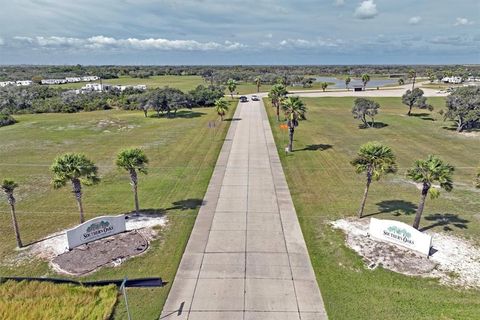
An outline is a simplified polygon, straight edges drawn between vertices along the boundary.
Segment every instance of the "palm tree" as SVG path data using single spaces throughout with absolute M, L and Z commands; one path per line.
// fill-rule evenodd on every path
M 453 189 L 452 175 L 454 171 L 454 167 L 444 162 L 439 158 L 433 155 L 429 155 L 426 160 L 416 160 L 413 167 L 407 171 L 407 177 L 415 182 L 422 184 L 421 198 L 418 207 L 413 225 L 414 229 L 418 229 L 423 211 L 427 195 L 430 194 L 431 198 L 435 198 L 439 196 L 439 190 L 435 188 L 432 188 L 433 183 L 438 182 L 443 189 L 449 192 Z
M 400 86 L 405 84 L 405 82 L 403 78 L 400 78 L 398 81 L 398 85 L 400 85 Z
M 147 165 L 149 161 L 142 149 L 136 148 L 131 148 L 120 151 L 117 156 L 116 163 L 118 168 L 126 170 L 130 175 L 131 184 L 134 195 L 135 209 L 136 216 L 139 214 L 138 186 L 138 176 L 137 172 L 147 174 Z
M 254 80 L 257 87 L 257 93 L 259 92 L 261 84 L 261 79 L 258 75 Z
M 282 84 L 277 84 L 273 85 L 268 95 L 271 100 L 272 104 L 276 109 L 277 121 L 280 121 L 280 108 L 283 98 L 285 98 L 288 93 L 285 86 Z
M 307 110 L 305 103 L 297 96 L 293 96 L 282 100 L 281 104 L 287 120 L 287 124 L 289 128 L 289 139 L 288 152 L 293 152 L 293 140 L 295 128 L 299 125 L 299 120 L 303 120 L 307 118 L 305 118 L 305 114 Z
M 231 97 L 233 100 L 233 93 L 236 89 L 237 85 L 237 82 L 235 80 L 231 79 L 230 78 L 227 82 L 227 86 L 229 91 L 230 91 Z
M 18 185 L 15 181 L 7 179 L 5 179 L 0 186 L 0 187 L 6 195 L 8 203 L 10 206 L 11 210 L 12 222 L 16 239 L 17 247 L 19 248 L 23 247 L 22 241 L 21 240 L 20 233 L 16 217 L 15 206 L 16 200 L 14 196 L 14 191 L 18 186 Z
M 370 76 L 367 74 L 363 74 L 361 78 L 363 84 L 363 88 L 365 91 L 367 83 L 370 81 Z
M 349 89 L 349 85 L 351 81 L 351 78 L 349 77 L 348 76 L 345 80 L 345 85 L 348 92 Z
M 228 111 L 229 103 L 223 98 L 219 98 L 221 99 L 217 99 L 214 104 L 216 112 L 220 116 L 222 121 L 224 120 L 224 117 L 227 111 Z
M 57 189 L 64 186 L 71 181 L 73 190 L 78 206 L 80 214 L 80 223 L 84 223 L 84 214 L 82 202 L 82 184 L 87 186 L 98 183 L 100 180 L 97 175 L 98 169 L 92 161 L 88 159 L 85 155 L 76 153 L 66 153 L 56 158 L 50 169 L 54 175 L 52 180 L 54 188 Z
M 368 142 L 360 147 L 357 157 L 350 162 L 355 168 L 357 173 L 366 173 L 366 185 L 363 198 L 358 213 L 359 218 L 362 218 L 366 201 L 368 194 L 370 185 L 373 179 L 378 180 L 384 175 L 390 173 L 396 173 L 397 167 L 395 160 L 395 156 L 391 148 L 378 142 Z
M 408 76 L 411 80 L 412 78 L 412 90 L 414 89 L 416 78 L 417 75 L 415 70 L 414 69 L 410 69 L 408 72 Z
M 322 82 L 321 85 L 322 90 L 325 92 L 326 88 L 327 90 L 328 84 L 327 82 L 326 82 Z

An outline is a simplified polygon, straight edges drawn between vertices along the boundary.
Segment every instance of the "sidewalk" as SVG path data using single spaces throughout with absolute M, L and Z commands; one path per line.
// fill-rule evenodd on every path
M 327 319 L 323 303 L 276 148 L 263 103 L 251 101 L 239 104 L 218 160 L 177 274 L 163 310 L 161 319 L 198 320 L 313 320 Z

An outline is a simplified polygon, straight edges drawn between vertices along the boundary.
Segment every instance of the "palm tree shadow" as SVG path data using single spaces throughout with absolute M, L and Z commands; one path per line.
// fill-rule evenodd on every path
M 317 150 L 323 151 L 328 149 L 333 148 L 333 145 L 327 144 L 310 144 L 312 145 L 308 145 L 301 149 L 295 150 L 293 151 L 319 151 Z
M 406 215 L 410 215 L 415 213 L 417 209 L 417 205 L 411 202 L 402 200 L 387 200 L 376 203 L 378 207 L 378 212 L 366 215 L 364 216 L 371 216 L 383 213 L 393 213 L 394 216 L 399 216 L 403 214 Z
M 239 121 L 243 119 L 241 118 L 226 118 L 228 119 L 224 119 L 224 121 L 232 122 L 233 121 Z
M 462 218 L 457 214 L 449 214 L 451 213 L 442 214 L 436 213 L 425 217 L 425 220 L 434 222 L 432 224 L 424 227 L 419 230 L 424 231 L 439 227 L 442 227 L 444 231 L 453 231 L 452 227 L 455 227 L 459 229 L 466 229 L 468 228 L 467 224 L 471 221 Z
M 164 210 L 168 211 L 175 210 L 179 210 L 183 211 L 188 210 L 193 210 L 199 208 L 203 203 L 203 199 L 199 199 L 191 198 L 189 199 L 181 200 L 173 202 L 171 207 L 164 209 Z
M 186 119 L 202 117 L 203 116 L 207 114 L 203 112 L 202 112 L 187 110 L 179 110 L 174 116 L 173 114 L 168 118 L 171 119 L 180 118 L 184 118 Z

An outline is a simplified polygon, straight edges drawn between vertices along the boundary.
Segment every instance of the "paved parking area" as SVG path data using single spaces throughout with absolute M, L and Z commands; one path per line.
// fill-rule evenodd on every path
M 239 104 L 219 157 L 206 194 L 175 279 L 162 313 L 161 319 L 216 320 L 322 320 L 327 319 L 323 303 L 279 158 L 262 100 Z

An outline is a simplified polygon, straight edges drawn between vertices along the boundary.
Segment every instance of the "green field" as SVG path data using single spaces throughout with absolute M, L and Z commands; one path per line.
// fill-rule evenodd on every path
M 432 153 L 436 154 L 457 168 L 454 175 L 455 189 L 450 193 L 443 192 L 437 200 L 427 200 L 421 226 L 437 232 L 446 232 L 470 239 L 479 245 L 480 223 L 480 192 L 473 187 L 472 182 L 476 167 L 480 165 L 480 137 L 460 135 L 445 128 L 449 126 L 437 112 L 444 106 L 444 98 L 428 99 L 437 109 L 432 113 L 415 109 L 415 116 L 410 117 L 404 116 L 407 111 L 400 98 L 382 98 L 376 99 L 381 105 L 380 113 L 375 120 L 384 124 L 383 128 L 371 129 L 359 129 L 351 114 L 353 98 L 309 98 L 304 100 L 308 106 L 307 121 L 302 121 L 295 134 L 294 153 L 287 156 L 283 151 L 287 140 L 286 133 L 280 129 L 275 119 L 274 108 L 266 106 L 299 219 L 328 313 L 331 320 L 358 319 L 417 319 L 480 319 L 480 291 L 464 290 L 440 285 L 437 280 L 400 275 L 381 268 L 368 270 L 359 256 L 344 245 L 345 237 L 342 231 L 332 230 L 328 223 L 337 219 L 356 215 L 364 189 L 365 178 L 356 174 L 349 162 L 355 155 L 360 145 L 368 141 L 375 140 L 390 145 L 395 152 L 399 166 L 398 173 L 372 184 L 365 213 L 380 218 L 400 220 L 409 224 L 413 223 L 414 213 L 421 192 L 405 178 L 405 171 L 416 160 Z
M 117 289 L 114 285 L 103 287 L 94 287 L 90 288 L 72 285 L 57 285 L 49 283 L 32 281 L 33 282 L 18 282 L 8 281 L 0 285 L 0 318 L 4 320 L 29 319 L 83 320 L 86 319 L 104 320 L 111 318 L 113 308 L 117 300 Z
M 140 205 L 146 212 L 163 213 L 169 218 L 168 226 L 160 232 L 160 238 L 152 243 L 148 253 L 127 261 L 119 267 L 102 269 L 92 275 L 81 279 L 110 279 L 144 277 L 161 277 L 169 283 L 166 287 L 154 289 L 129 289 L 130 306 L 135 319 L 151 319 L 158 318 L 174 276 L 206 189 L 230 121 L 221 122 L 212 108 L 180 110 L 176 119 L 156 118 L 144 118 L 143 113 L 111 110 L 70 114 L 41 114 L 17 116 L 18 124 L 0 128 L 0 178 L 14 178 L 21 185 L 16 193 L 18 218 L 24 244 L 28 244 L 78 223 L 79 217 L 77 208 L 69 186 L 59 190 L 52 190 L 49 167 L 57 154 L 72 151 L 84 153 L 98 165 L 102 181 L 98 186 L 84 187 L 84 204 L 87 219 L 101 215 L 127 213 L 133 209 L 133 199 L 128 176 L 113 165 L 116 154 L 121 148 L 135 146 L 142 147 L 150 160 L 149 175 L 139 177 L 139 189 Z M 55 276 L 45 261 L 34 260 L 20 265 L 4 265 L 15 256 L 15 243 L 7 203 L 2 195 L 0 205 L 0 233 L 2 237 L 0 244 L 0 275 L 33 276 Z M 115 311 L 115 319 L 126 318 L 122 299 Z M 208 123 L 216 119 L 217 129 L 210 129 Z M 229 115 L 233 114 L 234 107 L 230 107 Z

